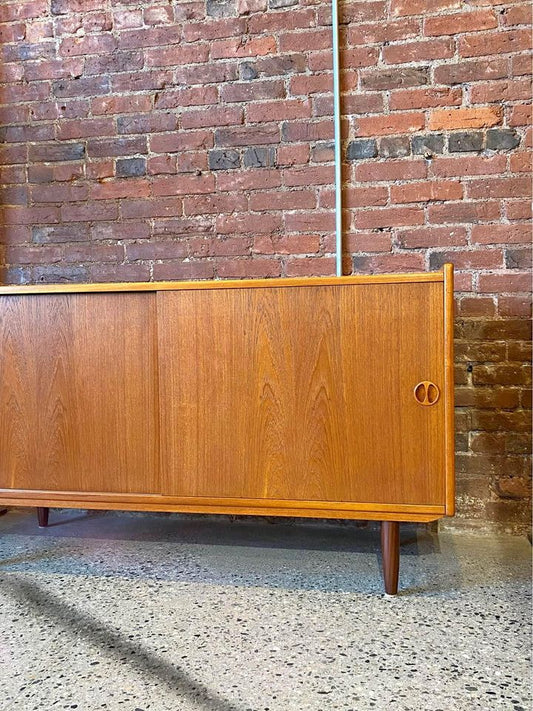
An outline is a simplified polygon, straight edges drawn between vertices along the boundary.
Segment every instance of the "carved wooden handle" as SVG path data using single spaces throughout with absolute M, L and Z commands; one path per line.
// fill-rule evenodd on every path
M 428 406 L 434 405 L 438 400 L 440 396 L 440 390 L 432 381 L 422 381 L 415 386 L 414 393 L 415 400 L 421 405 Z

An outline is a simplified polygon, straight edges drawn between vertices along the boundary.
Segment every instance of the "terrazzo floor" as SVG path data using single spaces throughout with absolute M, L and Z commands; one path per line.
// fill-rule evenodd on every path
M 4 711 L 51 711 L 57 709 L 147 711 L 389 711 L 531 711 L 530 650 L 531 547 L 525 538 L 429 533 L 424 527 L 402 527 L 400 594 L 392 598 L 382 593 L 378 529 L 308 521 L 291 525 L 255 519 L 231 521 L 227 518 L 51 510 L 49 529 L 37 529 L 35 512 L 11 510 L 0 519 L 0 708 Z

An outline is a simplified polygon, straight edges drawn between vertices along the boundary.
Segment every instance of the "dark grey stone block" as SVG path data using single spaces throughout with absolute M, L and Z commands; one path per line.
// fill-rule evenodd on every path
M 351 161 L 356 160 L 375 157 L 377 154 L 377 145 L 375 139 L 357 139 L 348 143 L 347 154 L 347 160 Z
M 428 153 L 432 154 L 437 153 L 442 153 L 444 148 L 444 134 L 431 134 L 433 135 L 418 136 L 414 136 L 411 141 L 413 154 L 420 154 L 424 155 Z
M 245 150 L 243 158 L 244 167 L 273 167 L 276 163 L 276 152 L 274 147 L 250 147 Z
M 395 158 L 409 156 L 411 149 L 409 137 L 385 137 L 380 140 L 379 149 L 379 156 L 386 158 Z
M 227 170 L 239 168 L 241 164 L 241 161 L 239 152 L 235 150 L 215 150 L 217 149 L 209 151 L 209 166 L 211 170 Z
M 477 152 L 483 149 L 483 132 L 458 132 L 450 135 L 449 138 L 449 152 Z
M 520 138 L 513 129 L 488 129 L 486 136 L 486 148 L 490 150 L 510 150 L 516 148 L 520 142 Z
M 116 177 L 129 177 L 146 175 L 146 159 L 142 157 L 135 157 L 137 158 L 116 159 Z

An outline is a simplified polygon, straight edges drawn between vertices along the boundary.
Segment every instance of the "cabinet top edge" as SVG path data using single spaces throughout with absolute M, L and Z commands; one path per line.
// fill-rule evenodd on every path
M 331 286 L 359 284 L 383 284 L 429 282 L 440 283 L 444 281 L 444 271 L 434 272 L 362 275 L 339 277 L 314 277 L 224 280 L 184 281 L 136 282 L 59 284 L 9 285 L 0 286 L 0 295 L 107 292 L 146 292 L 191 290 L 253 288 L 275 288 L 319 286 Z

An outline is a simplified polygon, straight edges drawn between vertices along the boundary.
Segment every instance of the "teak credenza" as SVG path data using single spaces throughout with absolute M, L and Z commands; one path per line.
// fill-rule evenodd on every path
M 387 593 L 397 591 L 399 556 L 399 521 L 429 522 L 454 513 L 453 430 L 453 267 L 446 264 L 442 272 L 325 278 L 168 283 L 98 284 L 0 287 L 0 504 L 38 507 L 40 525 L 46 525 L 49 507 L 293 516 L 382 520 L 383 568 Z

